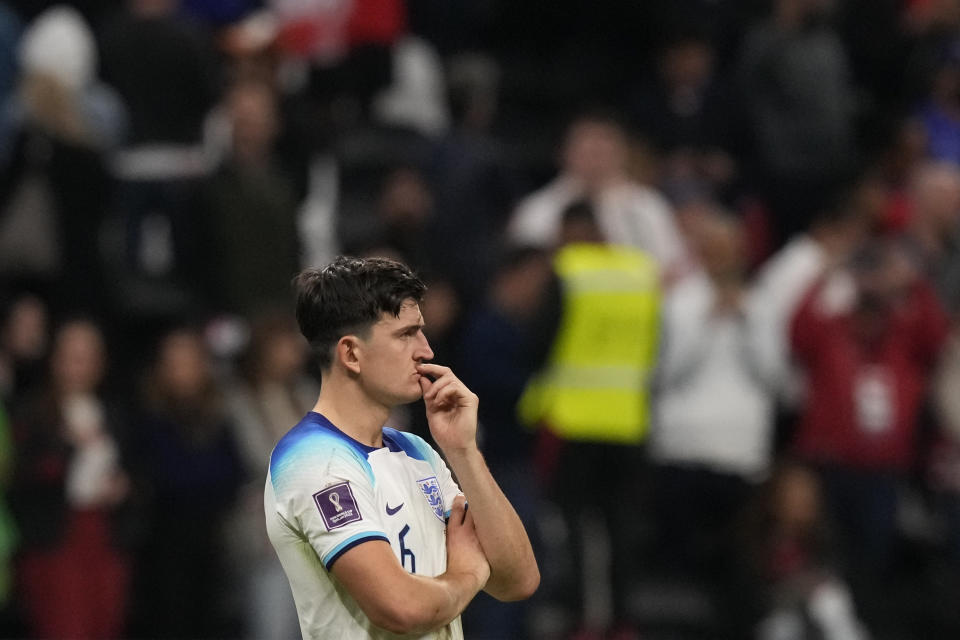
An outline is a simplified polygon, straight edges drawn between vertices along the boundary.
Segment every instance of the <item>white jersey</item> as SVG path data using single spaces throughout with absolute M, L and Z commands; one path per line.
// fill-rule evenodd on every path
M 329 570 L 339 557 L 355 546 L 374 539 L 388 542 L 403 567 L 410 573 L 433 577 L 446 571 L 445 520 L 460 490 L 441 456 L 420 437 L 384 427 L 382 448 L 372 448 L 350 438 L 319 413 L 310 412 L 278 442 L 272 453 L 265 488 L 264 502 L 268 534 L 289 580 L 297 609 L 304 639 L 340 639 L 395 638 L 392 634 L 373 625 L 350 595 Z M 449 625 L 420 638 L 463 638 L 459 616 Z

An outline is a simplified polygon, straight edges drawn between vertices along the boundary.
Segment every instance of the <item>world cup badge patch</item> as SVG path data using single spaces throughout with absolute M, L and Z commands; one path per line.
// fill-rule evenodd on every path
M 444 515 L 443 500 L 440 486 L 436 476 L 431 476 L 417 481 L 418 486 L 436 516 L 442 521 L 444 521 Z
M 322 516 L 327 530 L 331 531 L 362 519 L 349 483 L 344 482 L 329 487 L 313 495 L 316 504 Z

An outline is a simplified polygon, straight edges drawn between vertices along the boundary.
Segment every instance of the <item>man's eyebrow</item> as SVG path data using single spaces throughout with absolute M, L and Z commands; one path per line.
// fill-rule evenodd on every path
M 413 323 L 403 326 L 399 328 L 395 331 L 395 335 L 402 335 L 415 329 L 417 330 L 421 329 L 426 325 L 421 317 L 417 323 Z

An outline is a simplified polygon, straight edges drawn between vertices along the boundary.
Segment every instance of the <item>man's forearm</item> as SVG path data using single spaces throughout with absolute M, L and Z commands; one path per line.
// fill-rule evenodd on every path
M 484 590 L 500 600 L 516 600 L 528 597 L 535 591 L 539 583 L 540 575 L 528 536 L 520 519 L 490 473 L 482 455 L 475 446 L 463 450 L 445 451 L 449 463 L 465 495 L 473 516 L 478 538 L 491 568 L 491 575 Z
M 462 612 L 486 581 L 486 577 L 450 558 L 447 571 L 439 576 L 431 577 L 408 573 L 399 564 L 387 542 L 371 541 L 353 548 L 332 567 L 334 575 L 353 597 L 373 624 L 396 634 L 421 633 L 435 630 L 447 624 Z
M 410 616 L 399 624 L 385 625 L 391 632 L 404 634 L 411 633 L 426 633 L 442 627 L 461 614 L 474 597 L 483 588 L 483 583 L 474 575 L 468 572 L 447 572 L 434 578 L 429 578 L 411 575 L 418 584 L 409 592 L 416 595 L 416 606 L 404 612 Z

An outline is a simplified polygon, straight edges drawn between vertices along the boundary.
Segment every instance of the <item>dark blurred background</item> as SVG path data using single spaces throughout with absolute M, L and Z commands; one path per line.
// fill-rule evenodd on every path
M 265 534 L 261 495 L 271 446 L 314 404 L 320 381 L 293 319 L 290 278 L 341 253 L 397 257 L 414 267 L 430 285 L 422 308 L 436 361 L 451 365 L 481 397 L 481 442 L 491 468 L 530 530 L 544 576 L 540 591 L 529 602 L 505 605 L 480 596 L 463 615 L 467 638 L 564 638 L 901 640 L 960 636 L 960 0 L 691 0 L 506 2 L 502 0 L 21 0 L 0 2 L 0 638 L 297 638 L 300 633 L 288 585 Z M 578 279 L 596 252 L 612 246 L 630 258 L 602 263 L 603 278 Z M 390 424 L 428 436 L 421 406 L 399 409 Z M 587 423 L 574 425 L 556 392 L 577 398 Z M 615 390 L 638 413 L 628 421 L 605 394 Z M 644 353 L 616 368 L 605 356 Z M 572 367 L 605 374 L 560 378 Z

